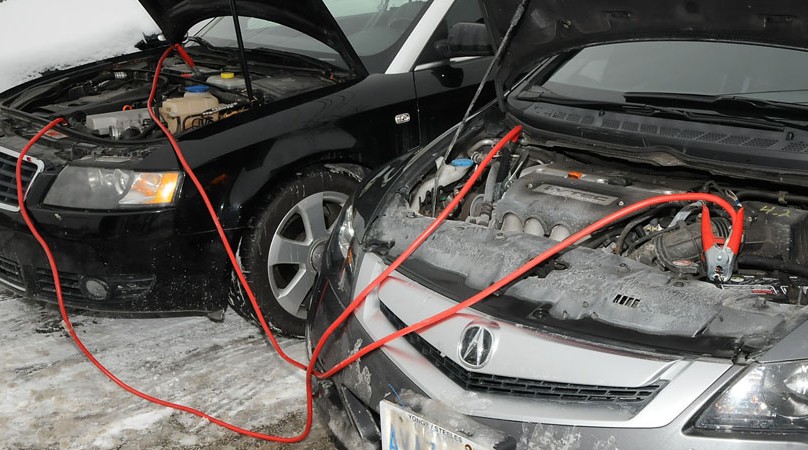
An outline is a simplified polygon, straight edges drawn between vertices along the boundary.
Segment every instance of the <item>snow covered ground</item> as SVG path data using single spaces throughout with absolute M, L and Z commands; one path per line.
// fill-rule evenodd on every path
M 3 344 L 0 348 L 0 449 L 76 448 L 125 449 L 156 448 L 271 448 L 332 449 L 324 425 L 316 421 L 311 437 L 300 445 L 282 446 L 242 437 L 192 416 L 153 405 L 128 394 L 103 376 L 78 351 L 61 326 L 57 309 L 0 293 L 0 334 Z M 302 429 L 305 418 L 303 374 L 281 362 L 258 330 L 230 312 L 223 323 L 214 323 L 203 317 L 128 319 L 76 313 L 73 323 L 87 345 L 105 365 L 126 382 L 150 394 L 199 409 L 243 427 L 272 434 L 295 435 Z M 0 91 L 35 77 L 44 70 L 67 67 L 136 50 L 133 44 L 158 29 L 135 0 L 6 0 L 0 3 Z M 287 339 L 282 343 L 297 360 L 306 357 L 303 341 Z
M 162 448 L 260 448 L 333 449 L 324 425 L 317 420 L 311 437 L 301 444 L 284 446 L 242 437 L 190 415 L 154 405 L 129 394 L 107 379 L 81 355 L 62 327 L 57 309 L 0 293 L 0 332 L 3 342 L 0 355 L 0 449 L 41 448 L 79 449 L 84 448 L 117 449 Z M 97 358 L 124 381 L 150 394 L 199 409 L 248 429 L 274 434 L 295 435 L 302 429 L 305 418 L 303 373 L 280 360 L 258 330 L 232 313 L 227 313 L 224 323 L 214 323 L 204 317 L 126 319 L 78 312 L 70 316 L 76 330 Z M 305 345 L 301 340 L 285 339 L 281 344 L 298 360 L 305 358 Z

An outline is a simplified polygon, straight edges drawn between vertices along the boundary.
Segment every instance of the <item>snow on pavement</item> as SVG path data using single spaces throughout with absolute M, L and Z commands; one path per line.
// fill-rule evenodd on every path
M 154 405 L 129 394 L 107 379 L 80 353 L 64 330 L 57 308 L 0 293 L 0 333 L 4 343 L 0 350 L 0 428 L 3 432 L 0 448 L 127 449 L 152 448 L 266 448 L 333 449 L 324 426 L 317 419 L 310 439 L 296 445 L 272 444 L 237 435 L 194 416 Z M 155 396 L 197 408 L 251 430 L 289 436 L 302 430 L 305 418 L 304 374 L 280 360 L 258 330 L 229 311 L 223 323 L 215 323 L 203 317 L 145 318 L 115 318 L 89 313 L 71 313 L 76 331 L 101 362 L 125 382 Z M 282 339 L 282 344 L 298 361 L 305 358 L 305 344 L 302 340 Z

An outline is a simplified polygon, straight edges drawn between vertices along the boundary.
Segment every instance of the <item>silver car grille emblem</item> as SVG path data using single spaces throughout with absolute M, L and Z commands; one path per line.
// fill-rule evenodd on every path
M 466 365 L 471 368 L 481 368 L 487 364 L 493 352 L 494 342 L 494 337 L 493 333 L 488 327 L 477 324 L 470 324 L 462 333 L 458 348 L 459 358 Z

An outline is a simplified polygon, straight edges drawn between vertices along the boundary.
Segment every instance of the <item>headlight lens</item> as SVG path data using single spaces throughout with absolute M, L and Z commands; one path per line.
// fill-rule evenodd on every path
M 137 172 L 130 170 L 75 166 L 67 166 L 60 173 L 45 197 L 44 203 L 48 205 L 72 208 L 107 210 L 125 207 L 155 207 L 173 204 L 181 179 L 181 172 Z
M 353 277 L 357 268 L 357 264 L 361 256 L 362 249 L 359 243 L 364 232 L 365 224 L 363 217 L 357 213 L 350 198 L 345 204 L 342 211 L 335 224 L 336 228 L 332 237 L 325 266 L 333 268 L 331 272 L 337 276 L 333 288 L 345 294 L 347 299 L 352 289 Z
M 808 361 L 795 361 L 782 363 L 753 365 L 701 415 L 695 424 L 696 428 L 707 430 L 732 431 L 770 431 L 808 432 Z
M 350 258 L 352 250 L 351 248 L 354 242 L 355 236 L 355 230 L 353 226 L 354 216 L 354 209 L 352 204 L 345 203 L 343 214 L 342 221 L 337 232 L 337 243 L 343 258 Z

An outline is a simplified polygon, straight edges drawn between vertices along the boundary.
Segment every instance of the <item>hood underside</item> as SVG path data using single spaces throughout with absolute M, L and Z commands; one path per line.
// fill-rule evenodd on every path
M 713 40 L 747 42 L 803 48 L 808 47 L 808 2 L 793 0 L 664 0 L 645 1 L 628 0 L 528 0 L 525 12 L 502 59 L 497 78 L 499 84 L 509 87 L 540 59 L 557 53 L 598 44 L 624 41 L 665 39 L 684 40 Z M 483 0 L 483 8 L 487 23 L 496 44 L 501 41 L 521 0 Z
M 340 27 L 323 2 L 318 0 L 235 0 L 239 16 L 265 19 L 300 31 L 324 43 L 335 50 L 359 73 L 365 73 L 361 62 Z M 143 6 L 160 28 L 167 40 L 173 43 L 181 42 L 190 27 L 206 19 L 224 16 L 233 16 L 229 0 L 139 0 Z

